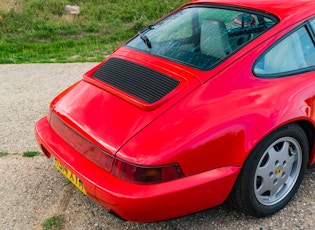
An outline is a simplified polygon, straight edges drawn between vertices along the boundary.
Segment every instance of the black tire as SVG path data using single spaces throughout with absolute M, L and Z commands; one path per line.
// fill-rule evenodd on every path
M 309 154 L 308 140 L 305 133 L 301 127 L 296 124 L 290 124 L 279 129 L 269 135 L 261 141 L 251 153 L 243 166 L 239 176 L 228 199 L 233 206 L 247 214 L 256 217 L 263 217 L 271 215 L 283 208 L 292 198 L 298 189 L 303 179 L 306 170 Z

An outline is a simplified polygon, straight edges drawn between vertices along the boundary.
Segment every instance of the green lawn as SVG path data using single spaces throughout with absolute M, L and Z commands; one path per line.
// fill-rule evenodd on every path
M 101 61 L 116 48 L 139 31 L 169 12 L 188 1 L 186 0 L 86 0 L 71 1 L 59 0 L 16 0 L 14 9 L 10 9 L 1 8 L 1 4 L 5 4 L 7 0 L 1 0 L 0 7 L 0 63 L 39 63 L 70 62 Z M 69 4 L 80 6 L 80 15 L 73 17 L 66 15 L 64 7 Z

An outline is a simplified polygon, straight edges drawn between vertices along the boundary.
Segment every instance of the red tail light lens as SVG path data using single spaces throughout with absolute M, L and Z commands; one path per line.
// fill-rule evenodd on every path
M 84 156 L 98 166 L 104 169 L 108 172 L 110 172 L 112 168 L 113 160 L 114 162 L 114 157 L 108 154 L 97 147 L 93 147 L 95 148 L 91 148 L 83 154 Z
M 116 176 L 124 180 L 129 181 L 133 183 L 144 184 L 152 184 L 165 182 L 177 179 L 183 177 L 183 174 L 178 164 L 172 164 L 157 166 L 144 166 L 130 163 L 119 159 L 107 153 L 78 134 L 59 119 L 56 114 L 52 113 L 50 115 L 50 124 L 57 134 L 63 139 L 79 153 L 83 155 L 92 162 L 96 165 L 110 173 L 111 172 Z M 49 154 L 43 150 L 47 156 Z
M 51 113 L 50 124 L 57 134 L 71 146 L 79 153 L 83 155 L 88 159 L 98 166 L 104 169 L 109 172 L 111 172 L 113 161 L 114 163 L 114 156 L 110 155 L 81 136 L 71 129 L 66 125 L 53 113 Z
M 160 183 L 169 181 L 183 177 L 183 174 L 178 164 L 173 164 L 158 166 L 151 167 L 133 164 L 123 161 L 119 159 L 116 159 L 114 165 L 112 173 L 116 176 L 122 179 L 129 181 L 133 183 L 144 184 L 149 184 Z

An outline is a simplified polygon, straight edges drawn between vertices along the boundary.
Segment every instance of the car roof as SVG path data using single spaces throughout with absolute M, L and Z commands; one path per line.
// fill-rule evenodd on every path
M 254 0 L 198 0 L 194 0 L 190 3 L 197 4 L 211 4 L 231 6 L 238 7 L 254 9 L 270 13 L 278 17 L 280 21 L 293 18 L 296 19 L 293 21 L 298 21 L 311 16 L 315 16 L 315 0 Z

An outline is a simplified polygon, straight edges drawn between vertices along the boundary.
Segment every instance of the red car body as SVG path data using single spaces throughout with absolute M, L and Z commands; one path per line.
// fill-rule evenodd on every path
M 188 214 L 209 208 L 220 204 L 226 200 L 232 189 L 245 161 L 256 146 L 270 133 L 289 123 L 297 123 L 304 129 L 310 142 L 311 149 L 308 164 L 313 164 L 315 160 L 313 148 L 315 119 L 314 106 L 315 91 L 314 68 L 288 77 L 268 78 L 256 77 L 253 67 L 261 55 L 286 34 L 315 16 L 315 5 L 313 1 L 278 0 L 274 1 L 223 0 L 191 1 L 183 7 L 207 5 L 266 12 L 279 20 L 274 26 L 236 51 L 213 68 L 206 71 L 164 58 L 124 46 L 118 49 L 103 62 L 85 74 L 83 79 L 56 97 L 51 104 L 51 111 L 48 116 L 39 120 L 36 125 L 36 138 L 47 158 L 55 159 L 74 174 L 83 183 L 86 194 L 98 203 L 125 219 L 140 222 L 158 221 Z M 178 85 L 159 100 L 148 103 L 136 97 L 94 78 L 93 74 L 111 59 L 123 60 L 162 74 L 176 80 Z M 174 179 L 167 179 L 158 183 L 138 183 L 116 171 L 124 163 L 136 167 L 165 167 L 176 171 Z

